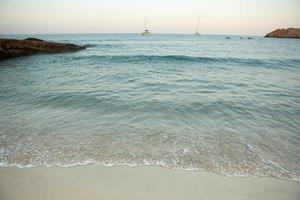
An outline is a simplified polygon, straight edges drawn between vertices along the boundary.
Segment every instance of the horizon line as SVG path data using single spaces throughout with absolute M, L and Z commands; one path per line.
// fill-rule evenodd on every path
M 77 32 L 79 33 L 74 32 L 72 33 L 0 33 L 0 35 L 80 35 L 99 34 L 103 34 L 101 35 L 110 34 L 116 34 L 114 35 L 121 34 L 130 34 L 141 35 L 141 33 L 131 32 L 122 32 L 124 33 L 118 32 L 106 32 L 108 33 L 102 32 L 89 32 L 85 33 L 84 31 L 83 33 Z M 264 35 L 254 34 L 248 34 L 250 35 L 244 34 L 223 34 L 205 33 L 201 34 L 200 32 L 200 37 L 201 35 L 206 36 L 255 36 L 260 37 L 258 36 L 264 37 Z M 152 31 L 151 35 L 195 35 L 195 33 L 175 33 L 161 32 L 153 33 Z

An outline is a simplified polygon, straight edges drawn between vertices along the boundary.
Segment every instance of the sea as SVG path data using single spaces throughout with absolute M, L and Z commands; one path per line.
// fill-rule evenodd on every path
M 58 42 L 64 42 L 85 45 L 87 49 L 71 53 L 26 56 L 0 61 L 0 166 L 35 167 L 67 167 L 92 164 L 103 166 L 157 166 L 180 170 L 205 171 L 232 177 L 274 177 L 287 180 L 300 181 L 300 39 L 276 39 L 252 36 L 199 35 L 154 34 L 146 37 L 136 34 L 59 34 L 57 35 L 0 35 L 1 38 L 22 38 L 33 37 Z

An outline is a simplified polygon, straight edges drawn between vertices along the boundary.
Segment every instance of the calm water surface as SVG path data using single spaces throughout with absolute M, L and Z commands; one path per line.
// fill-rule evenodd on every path
M 40 55 L 16 58 L 0 62 L 0 165 L 25 167 L 44 166 L 70 166 L 94 163 L 107 166 L 120 165 L 138 166 L 155 165 L 184 170 L 204 170 L 230 176 L 272 176 L 284 179 L 300 181 L 300 40 L 288 39 L 267 39 L 260 37 L 254 37 L 250 40 L 233 35 L 230 41 L 224 36 L 154 35 L 147 37 L 132 34 L 112 35 L 97 34 L 99 35 L 42 35 L 34 36 L 42 39 L 88 45 L 87 50 L 66 54 Z M 2 36 L 1 37 L 27 38 L 25 35 Z

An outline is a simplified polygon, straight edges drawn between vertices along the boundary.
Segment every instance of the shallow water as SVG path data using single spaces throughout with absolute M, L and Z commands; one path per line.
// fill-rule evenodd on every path
M 72 166 L 80 164 L 96 163 L 109 166 L 116 165 L 127 165 L 131 166 L 154 165 L 187 170 L 204 170 L 231 176 L 271 176 L 292 180 L 300 180 L 300 40 L 288 39 L 267 39 L 260 37 L 255 37 L 251 40 L 234 35 L 230 41 L 224 36 L 154 35 L 147 37 L 131 34 L 94 34 L 82 35 L 37 35 L 39 38 L 61 42 L 69 42 L 88 46 L 87 50 L 66 54 L 40 55 L 16 58 L 0 62 L 0 165 L 25 167 L 44 166 Z M 25 35 L 3 36 L 0 37 L 26 38 Z

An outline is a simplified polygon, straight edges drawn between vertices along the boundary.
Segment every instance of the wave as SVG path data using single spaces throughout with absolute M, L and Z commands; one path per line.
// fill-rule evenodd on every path
M 242 166 L 237 165 L 235 166 L 214 166 L 211 168 L 207 168 L 188 166 L 180 166 L 171 164 L 162 160 L 150 161 L 145 159 L 140 162 L 114 161 L 116 162 L 110 161 L 98 161 L 90 159 L 84 161 L 69 163 L 57 163 L 47 164 L 43 163 L 37 164 L 15 164 L 17 163 L 9 164 L 0 162 L 0 167 L 13 167 L 24 168 L 47 167 L 49 168 L 54 167 L 60 167 L 67 168 L 79 166 L 94 165 L 105 167 L 115 167 L 119 166 L 130 167 L 139 167 L 152 166 L 159 167 L 176 170 L 189 171 L 202 171 L 215 173 L 223 176 L 230 177 L 252 177 L 256 178 L 261 177 L 272 177 L 280 179 L 285 180 L 300 182 L 300 178 L 296 175 L 287 173 L 288 172 L 271 170 L 257 169 L 251 172 L 249 169 L 252 167 L 247 167 L 241 171 Z
M 94 47 L 105 48 L 111 48 L 109 47 L 113 48 L 120 47 L 122 46 L 118 44 L 100 44 L 102 45 L 98 44 L 86 44 L 82 46 L 85 46 L 83 47 L 90 48 Z
M 82 45 L 87 48 L 95 47 L 99 46 L 96 44 L 84 44 L 86 45 Z
M 235 65 L 236 64 L 240 65 L 241 64 L 249 66 L 257 66 L 262 67 L 279 68 L 292 67 L 300 63 L 300 59 L 263 59 L 243 58 L 209 57 L 198 57 L 182 55 L 88 55 L 86 56 L 78 56 L 73 59 L 77 59 L 76 60 L 80 59 L 84 59 L 84 60 L 88 59 L 96 61 L 120 62 L 127 62 L 131 63 L 133 62 L 138 63 L 142 62 L 143 63 L 152 62 L 150 63 L 161 62 L 175 62 L 180 63 L 178 62 L 191 63 L 216 63 L 225 64 L 223 63 Z

